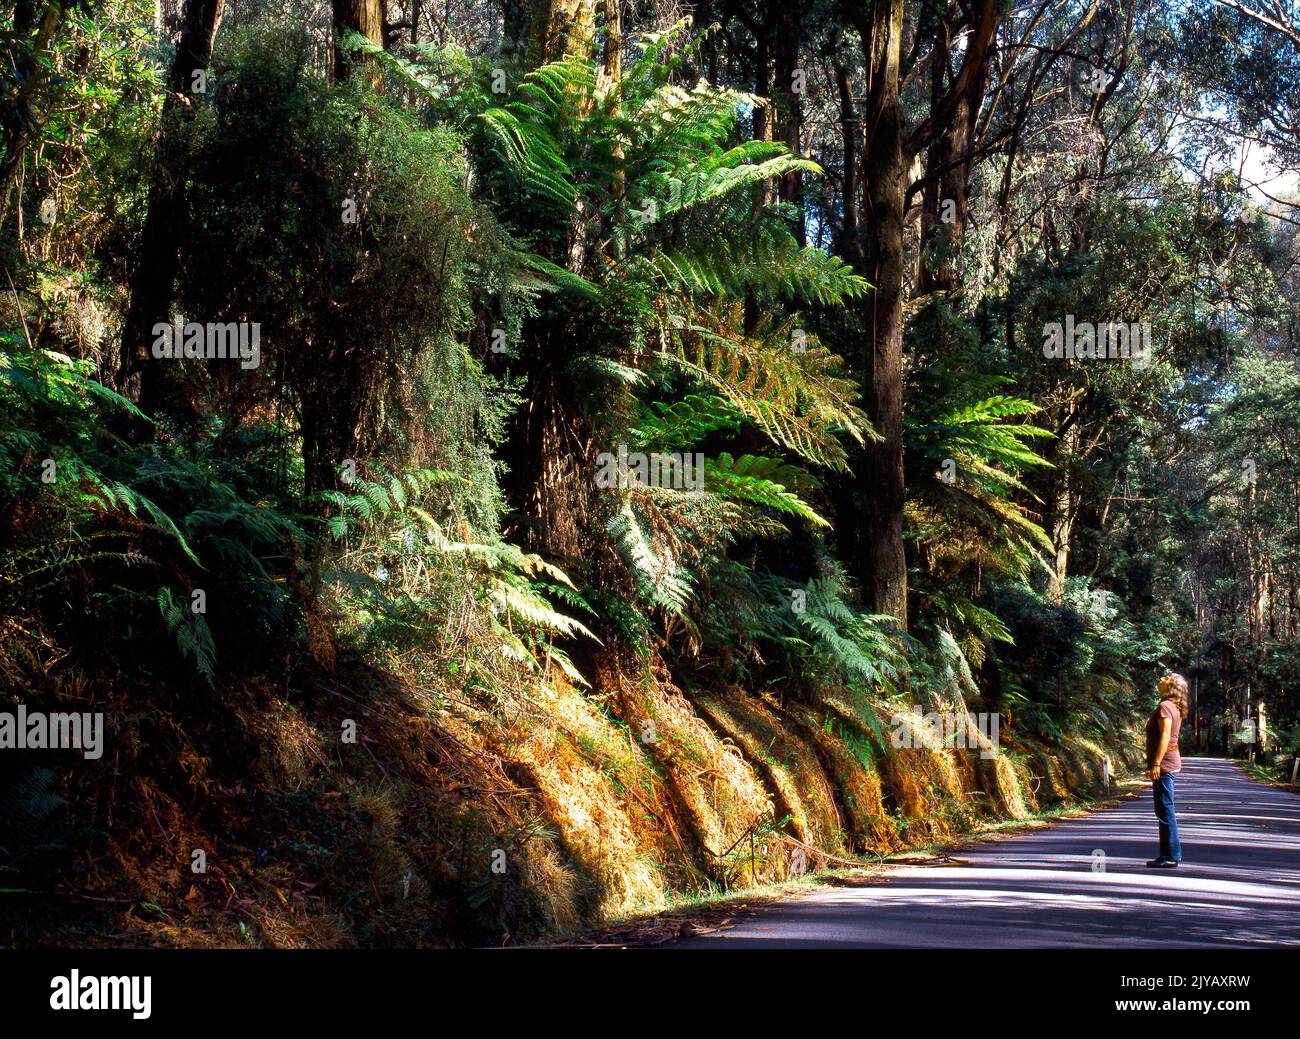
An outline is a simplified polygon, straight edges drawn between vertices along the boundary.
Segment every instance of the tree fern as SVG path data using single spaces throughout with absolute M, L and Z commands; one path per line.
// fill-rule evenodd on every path
M 842 468 L 846 455 L 834 433 L 843 430 L 860 443 L 876 435 L 865 415 L 855 403 L 858 392 L 855 381 L 844 372 L 839 358 L 815 344 L 800 343 L 794 333 L 793 319 L 744 332 L 742 311 L 738 305 L 719 307 L 678 324 L 662 356 L 678 364 L 726 398 L 741 413 L 781 445 L 814 462 Z
M 734 528 L 756 537 L 783 531 L 775 516 L 797 516 L 819 527 L 827 523 L 801 495 L 811 481 L 778 454 L 833 468 L 846 466 L 845 437 L 861 443 L 877 436 L 858 404 L 858 386 L 840 361 L 801 328 L 788 306 L 804 302 L 830 307 L 867 292 L 868 284 L 842 261 L 796 242 L 784 213 L 754 205 L 754 187 L 793 173 L 820 176 L 820 167 L 777 142 L 745 140 L 741 114 L 768 103 L 761 97 L 677 75 L 688 67 L 690 22 L 684 21 L 664 32 L 641 35 L 621 80 L 605 83 L 592 56 L 573 54 L 514 80 L 505 101 L 466 89 L 467 103 L 484 105 L 473 117 L 472 160 L 482 195 L 519 246 L 507 261 L 514 287 L 533 296 L 538 313 L 521 328 L 525 344 L 505 360 L 541 388 L 535 357 L 566 376 L 560 391 L 575 415 L 592 416 L 608 443 L 628 442 L 644 450 L 672 450 L 710 439 L 705 494 L 692 497 L 662 488 L 606 497 L 594 512 L 644 601 L 686 624 L 694 595 Z M 392 70 L 440 112 L 449 111 L 445 88 L 419 64 L 435 60 L 463 79 L 466 60 L 428 53 Z M 350 514 L 370 523 L 384 504 L 351 488 L 332 499 L 336 537 L 351 530 Z M 739 455 L 717 449 L 726 436 L 757 429 L 776 449 Z M 498 614 L 507 617 L 516 587 L 496 590 Z M 746 319 L 746 304 L 760 306 L 759 321 Z
M 806 473 L 777 459 L 748 455 L 735 458 L 724 451 L 717 458 L 705 460 L 705 483 L 706 489 L 725 498 L 765 506 L 780 512 L 801 517 L 818 526 L 829 527 L 829 522 L 819 515 L 793 490 L 787 489 L 787 483 L 792 486 L 797 483 L 807 484 L 811 481 Z
M 443 470 L 417 468 L 395 475 L 381 474 L 373 480 L 358 476 L 351 483 L 351 492 L 329 490 L 321 493 L 320 500 L 335 510 L 326 518 L 329 531 L 337 539 L 342 539 L 359 526 L 376 522 L 391 514 L 415 508 L 415 503 L 433 486 L 456 479 L 456 474 Z
M 708 203 L 749 187 L 799 171 L 821 173 L 820 168 L 813 162 L 787 154 L 778 154 L 758 162 L 740 161 L 744 154 L 733 150 L 716 157 L 713 162 L 678 174 L 667 172 L 648 172 L 637 184 L 638 195 L 630 196 L 631 204 L 659 219 Z
M 215 684 L 216 649 L 211 632 L 203 615 L 192 611 L 187 603 L 178 600 L 170 588 L 162 585 L 157 592 L 157 603 L 167 631 L 172 636 L 181 655 L 192 659 L 196 668 L 211 685 Z
M 751 291 L 765 298 L 781 296 L 831 305 L 859 296 L 869 289 L 869 284 L 840 260 L 821 249 L 799 245 L 793 236 L 756 233 L 732 241 L 723 231 L 705 241 L 695 238 L 683 245 L 668 244 L 654 248 L 646 255 L 637 255 L 624 262 L 629 266 L 644 266 L 668 288 L 700 296 L 737 296 Z
M 10 857 L 17 852 L 19 844 L 30 844 L 41 839 L 51 816 L 67 803 L 57 790 L 58 776 L 51 768 L 38 767 L 21 772 L 9 783 L 0 799 L 0 833 Z
M 643 418 L 632 432 L 632 441 L 637 447 L 670 448 L 693 446 L 709 434 L 721 431 L 734 432 L 740 428 L 743 418 L 739 410 L 717 395 L 691 393 L 678 400 L 667 402 L 657 401 L 652 404 L 652 413 Z
M 671 555 L 656 548 L 653 540 L 641 525 L 630 502 L 624 502 L 623 506 L 607 523 L 607 530 L 646 599 L 656 606 L 672 614 L 681 614 L 690 602 L 692 591 L 688 578 L 683 574 Z

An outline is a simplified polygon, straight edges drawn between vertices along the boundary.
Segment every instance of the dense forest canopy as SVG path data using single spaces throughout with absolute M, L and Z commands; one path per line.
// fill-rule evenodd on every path
M 113 783 L 66 762 L 0 764 L 1 836 L 21 888 L 86 884 L 92 860 L 147 861 L 159 839 L 228 829 L 252 847 L 250 786 L 302 856 L 335 810 L 304 776 L 344 776 L 354 833 L 399 833 L 444 850 L 396 906 L 336 895 L 352 941 L 471 940 L 574 923 L 607 895 L 762 879 L 753 836 L 856 854 L 919 825 L 899 793 L 852 823 L 867 793 L 836 794 L 825 836 L 774 767 L 810 753 L 826 767 L 889 771 L 889 719 L 912 707 L 998 716 L 1016 770 L 1072 739 L 1123 744 L 1167 669 L 1189 676 L 1191 746 L 1278 759 L 1300 751 L 1300 136 L 1300 8 L 1291 0 L 320 0 L 0 0 L 0 687 L 10 704 L 107 711 Z M 634 865 L 598 879 L 556 798 L 524 810 L 502 788 L 546 789 L 555 745 L 528 742 L 562 727 L 685 867 Z M 511 893 L 466 880 L 465 861 L 501 846 L 528 862 Z M 578 909 L 531 918 L 524 890 L 568 885 Z M 418 818 L 379 788 L 442 790 Z M 787 752 L 734 720 L 747 712 L 794 738 Z M 996 812 L 1014 775 L 973 773 Z M 679 759 L 718 739 L 733 749 L 678 774 Z M 149 835 L 123 837 L 105 821 L 116 813 Z M 328 849 L 398 870 L 377 851 Z

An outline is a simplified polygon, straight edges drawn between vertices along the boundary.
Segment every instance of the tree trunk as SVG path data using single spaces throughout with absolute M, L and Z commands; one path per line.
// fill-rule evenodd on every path
M 569 347 L 570 331 L 545 313 L 530 317 L 524 324 L 522 358 L 526 366 L 527 398 L 508 448 L 511 496 L 520 503 L 526 528 L 519 533 L 530 548 L 566 563 L 581 556 L 581 539 L 589 528 L 591 506 L 596 488 L 590 475 L 595 465 L 590 431 L 573 399 L 574 387 L 556 374 Z M 530 0 L 527 13 L 529 32 L 525 64 L 531 70 L 575 54 L 587 60 L 595 56 L 595 0 Z M 591 242 L 591 217 L 580 200 L 571 218 L 567 241 L 554 243 L 554 259 L 575 271 L 582 271 Z M 606 37 L 601 59 L 600 88 L 607 89 L 621 77 L 621 20 L 617 0 L 601 0 Z M 598 98 L 583 96 L 576 104 L 598 103 Z
M 777 123 L 776 136 L 795 154 L 802 152 L 802 111 L 803 73 L 799 66 L 799 47 L 803 31 L 799 6 L 793 3 L 782 3 L 778 8 L 774 45 L 774 79 L 772 97 Z M 807 243 L 802 209 L 803 195 L 803 172 L 795 170 L 783 176 L 778 185 L 778 194 L 781 201 L 798 207 L 799 215 L 793 222 L 792 230 L 801 246 Z
M 528 64 L 530 68 L 536 68 L 574 54 L 586 56 L 590 53 L 595 23 L 595 0 L 532 0 L 530 14 Z
M 1051 506 L 1048 528 L 1054 551 L 1047 596 L 1054 601 L 1060 601 L 1064 595 L 1068 576 L 1071 544 L 1079 502 L 1079 497 L 1071 466 L 1072 460 L 1082 459 L 1083 440 L 1078 423 L 1072 409 L 1083 405 L 1075 404 L 1066 418 L 1066 427 L 1060 435 L 1056 450 L 1057 468 L 1048 472 L 1052 479 L 1049 499 Z
M 866 276 L 875 288 L 864 302 L 869 337 L 863 372 L 863 406 L 882 441 L 867 445 L 857 479 L 860 504 L 857 573 L 871 611 L 893 615 L 905 630 L 907 625 L 907 573 L 902 531 L 904 488 L 902 400 L 902 315 L 904 260 L 904 195 L 908 165 L 903 146 L 903 127 L 898 94 L 904 0 L 877 0 L 871 40 L 863 40 L 878 62 L 869 75 L 876 88 L 868 102 L 873 110 L 864 160 L 868 216 L 866 221 L 867 239 L 863 252 Z
M 972 163 L 969 153 L 974 143 L 973 134 L 987 80 L 987 64 L 981 64 L 978 72 L 958 96 L 950 124 L 936 136 L 929 150 L 926 175 L 930 178 L 923 215 L 923 243 L 932 250 L 928 258 L 923 255 L 918 278 L 917 291 L 921 296 L 937 291 L 948 291 L 957 287 L 958 277 L 954 251 L 964 235 L 967 221 L 970 179 Z M 946 30 L 943 35 L 942 70 L 936 67 L 935 74 L 946 75 L 948 44 Z
M 4 225 L 26 148 L 46 118 L 35 111 L 35 104 L 52 76 L 49 56 L 54 44 L 55 37 L 65 18 L 65 6 L 59 2 L 49 2 L 36 28 L 31 55 L 18 62 L 16 78 L 22 82 L 12 102 L 13 112 L 7 114 L 3 164 L 0 168 L 0 224 Z M 35 21 L 35 7 L 31 4 L 21 4 L 15 9 L 14 34 L 18 39 L 24 39 Z
M 183 234 L 180 225 L 185 204 L 185 180 L 177 173 L 178 157 L 174 153 L 174 120 L 187 118 L 193 108 L 188 99 L 195 85 L 195 73 L 208 67 L 215 37 L 225 9 L 225 0 L 190 0 L 185 9 L 182 30 L 168 82 L 171 91 L 164 104 L 157 154 L 157 172 L 150 191 L 149 204 L 131 283 L 121 342 L 121 380 L 124 384 L 139 376 L 139 405 L 149 415 L 180 405 L 169 395 L 171 362 L 154 360 L 150 353 L 154 325 L 171 322 L 170 305 Z
M 357 66 L 365 67 L 366 80 L 372 86 L 377 86 L 381 78 L 380 71 L 354 54 L 346 54 L 342 47 L 343 36 L 349 32 L 358 33 L 381 47 L 384 39 L 384 6 L 382 0 L 332 0 L 335 44 L 334 53 L 334 77 L 337 82 L 349 77 Z
M 902 359 L 905 197 L 913 158 L 957 121 L 963 97 L 973 98 L 982 85 L 990 45 L 999 15 L 999 0 L 982 0 L 971 12 L 961 69 L 944 95 L 936 91 L 928 116 L 914 130 L 906 132 L 899 100 L 901 47 L 904 24 L 904 0 L 872 0 L 871 6 L 846 4 L 843 11 L 859 35 L 868 91 L 864 104 L 865 141 L 862 173 L 865 207 L 858 243 L 847 243 L 846 258 L 859 266 L 875 289 L 861 306 L 867 335 L 862 366 L 863 406 L 882 441 L 867 445 L 856 470 L 858 521 L 852 562 L 871 610 L 892 615 L 907 629 L 907 564 L 903 538 L 904 480 L 902 393 Z M 846 155 L 851 155 L 848 138 L 855 129 L 851 95 L 841 81 L 841 122 L 846 138 Z M 846 221 L 859 218 L 846 201 Z M 941 32 L 935 43 L 942 48 L 945 37 Z M 969 110 L 960 121 L 970 124 Z

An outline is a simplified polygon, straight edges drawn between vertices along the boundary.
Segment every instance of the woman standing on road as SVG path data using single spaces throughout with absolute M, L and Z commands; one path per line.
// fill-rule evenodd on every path
M 1159 821 L 1159 855 L 1146 866 L 1154 868 L 1176 868 L 1181 860 L 1181 849 L 1175 811 L 1175 777 L 1181 768 L 1178 740 L 1183 716 L 1187 706 L 1187 681 L 1182 675 L 1170 672 L 1159 680 L 1160 702 L 1146 723 L 1146 758 L 1149 778 L 1153 781 L 1155 813 Z

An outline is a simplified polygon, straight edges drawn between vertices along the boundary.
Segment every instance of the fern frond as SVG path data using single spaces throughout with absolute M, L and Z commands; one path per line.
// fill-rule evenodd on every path
M 666 247 L 626 261 L 629 265 L 646 267 L 668 288 L 700 296 L 719 295 L 741 296 L 750 291 L 765 297 L 783 297 L 833 305 L 860 296 L 870 288 L 869 283 L 835 256 L 812 246 L 800 247 L 792 235 L 785 234 L 774 241 L 770 235 L 753 235 L 738 241 L 729 241 L 725 235 L 712 236 L 706 241 L 694 240 L 684 247 Z
M 195 613 L 177 599 L 169 587 L 163 586 L 158 589 L 156 600 L 167 631 L 171 634 L 182 657 L 190 657 L 194 662 L 196 668 L 211 685 L 215 685 L 216 647 L 210 630 L 203 616 Z
M 711 492 L 727 498 L 766 506 L 787 514 L 799 516 L 818 526 L 829 528 L 830 524 L 781 481 L 809 483 L 810 479 L 807 474 L 777 459 L 747 455 L 736 459 L 724 451 L 715 459 L 705 460 L 705 487 Z
M 680 614 L 686 609 L 692 594 L 689 581 L 680 575 L 672 559 L 656 552 L 652 540 L 642 528 L 630 503 L 625 502 L 621 510 L 607 521 L 607 530 L 646 598 L 657 606 L 672 614 Z
M 681 399 L 667 403 L 656 401 L 653 405 L 656 414 L 642 419 L 632 434 L 632 441 L 638 447 L 668 447 L 691 446 L 710 434 L 722 430 L 733 432 L 739 429 L 742 421 L 741 413 L 720 396 L 707 394 L 688 394 Z
M 834 434 L 844 431 L 860 443 L 879 437 L 857 404 L 858 386 L 844 371 L 840 359 L 819 346 L 796 343 L 792 318 L 776 326 L 743 332 L 743 318 L 738 305 L 698 314 L 694 320 L 675 322 L 674 333 L 663 355 L 724 396 L 734 407 L 777 442 L 813 462 L 843 469 L 846 453 Z

